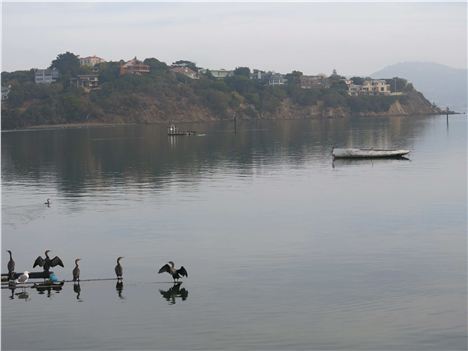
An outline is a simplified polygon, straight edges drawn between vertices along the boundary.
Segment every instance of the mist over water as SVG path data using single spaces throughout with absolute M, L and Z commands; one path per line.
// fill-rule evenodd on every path
M 2 349 L 239 349 L 466 350 L 466 210 L 466 116 L 452 116 L 448 124 L 445 116 L 423 117 L 397 117 L 245 122 L 180 125 L 201 132 L 201 136 L 170 138 L 164 125 L 148 125 L 39 130 L 2 133 L 2 248 L 12 250 L 18 272 L 32 269 L 33 260 L 47 249 L 64 260 L 65 268 L 53 268 L 60 279 L 70 280 L 75 258 L 80 257 L 82 284 L 66 283 L 60 291 L 38 291 L 34 289 L 2 289 Z M 411 150 L 408 160 L 331 161 L 332 147 L 404 148 Z M 173 285 L 171 276 L 156 273 L 170 259 L 190 273 L 180 285 Z M 120 286 L 115 280 L 89 281 L 85 279 L 113 278 L 117 256 L 123 256 L 124 280 Z M 2 254 L 2 273 L 6 270 L 8 255 Z M 48 197 L 53 204 L 49 207 L 42 204 Z

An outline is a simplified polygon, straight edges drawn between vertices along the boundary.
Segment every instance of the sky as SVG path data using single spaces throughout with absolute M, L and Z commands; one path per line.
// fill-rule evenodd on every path
M 285 73 L 298 70 L 306 74 L 331 73 L 334 68 L 342 75 L 368 75 L 389 65 L 407 61 L 435 62 L 457 68 L 466 68 L 467 54 L 467 3 L 244 3 L 91 3 L 2 3 L 2 71 L 47 67 L 58 54 L 70 51 L 82 57 L 96 55 L 107 60 L 128 60 L 136 56 L 140 59 L 154 57 L 169 64 L 180 59 L 195 61 L 199 67 L 215 69 L 223 68 L 228 69 L 243 66 Z

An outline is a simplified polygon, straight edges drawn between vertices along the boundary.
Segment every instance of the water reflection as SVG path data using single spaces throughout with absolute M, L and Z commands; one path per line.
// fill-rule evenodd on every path
M 380 164 L 397 163 L 405 161 L 411 161 L 411 159 L 407 157 L 401 156 L 403 157 L 393 158 L 360 158 L 350 159 L 338 158 L 332 160 L 332 168 L 343 166 L 371 165 L 372 166 Z
M 122 295 L 123 287 L 123 281 L 118 280 L 116 284 L 116 289 L 118 297 L 123 300 L 125 299 L 125 296 Z
M 183 302 L 184 301 L 188 298 L 188 290 L 184 288 L 180 288 L 182 283 L 175 283 L 170 289 L 166 290 L 159 289 L 159 291 L 162 296 L 165 300 L 169 302 L 170 305 L 174 305 L 176 303 L 176 299 L 180 298 Z
M 49 298 L 53 296 L 52 293 L 53 292 L 56 294 L 60 293 L 63 287 L 64 283 L 65 282 L 56 283 L 52 283 L 48 281 L 43 282 L 45 283 L 38 283 L 34 284 L 32 288 L 36 289 L 39 295 L 43 295 L 47 293 L 47 297 Z
M 73 289 L 76 294 L 76 299 L 81 302 L 82 300 L 80 299 L 81 289 L 79 282 L 78 283 L 74 283 L 73 288 Z
M 16 293 L 17 298 L 21 300 L 28 301 L 30 300 L 29 293 L 25 291 L 23 291 L 19 293 Z
M 15 288 L 10 286 L 9 289 L 11 291 L 11 295 L 9 297 L 10 300 L 13 300 L 14 298 L 14 294 Z
M 25 289 L 25 287 L 24 287 L 20 289 L 14 285 L 9 284 L 8 289 L 9 289 L 11 293 L 9 297 L 10 300 L 18 299 L 26 301 L 29 301 L 30 299 L 29 294 Z M 21 291 L 19 292 L 15 292 L 17 289 Z M 2 289 L 6 289 L 6 287 L 2 287 Z
M 129 126 L 109 128 L 50 130 L 38 132 L 2 133 L 2 180 L 7 183 L 18 181 L 18 175 L 24 179 L 36 181 L 46 178 L 57 184 L 59 191 L 69 196 L 82 197 L 89 191 L 100 191 L 118 184 L 145 184 L 145 187 L 162 188 L 175 181 L 187 186 L 198 184 L 204 173 L 226 167 L 242 174 L 274 164 L 302 165 L 310 160 L 311 154 L 329 160 L 332 147 L 412 148 L 407 143 L 426 126 L 415 118 L 395 118 L 285 121 L 260 121 L 257 129 L 252 123 L 242 122 L 236 128 L 237 133 L 233 133 L 232 124 L 217 123 L 200 125 L 195 128 L 206 135 L 204 137 L 168 138 L 165 127 L 153 125 L 147 126 Z

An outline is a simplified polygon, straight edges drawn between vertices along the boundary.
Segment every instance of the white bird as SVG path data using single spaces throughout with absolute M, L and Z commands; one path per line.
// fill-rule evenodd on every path
M 16 279 L 16 283 L 26 283 L 28 281 L 29 277 L 29 272 L 27 271 L 23 271 L 25 272 Z
M 24 271 L 24 273 L 17 278 L 15 282 L 18 283 L 26 283 L 28 281 L 29 277 L 29 273 L 28 271 Z M 24 288 L 23 289 L 24 291 Z

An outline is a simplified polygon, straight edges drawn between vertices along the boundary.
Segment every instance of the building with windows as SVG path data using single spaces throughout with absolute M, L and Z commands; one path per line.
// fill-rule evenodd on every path
M 386 80 L 374 80 L 366 79 L 360 84 L 354 84 L 352 80 L 344 80 L 348 87 L 348 94 L 352 96 L 365 95 L 391 95 L 391 89 L 390 84 L 387 83 Z
M 271 75 L 269 76 L 268 85 L 271 86 L 284 85 L 287 81 L 282 74 L 279 73 L 271 72 Z
M 139 75 L 145 74 L 150 72 L 150 66 L 145 64 L 144 63 L 140 61 L 135 57 L 134 59 L 128 61 L 120 66 L 120 75 L 124 75 L 128 74 Z
M 8 99 L 8 96 L 11 90 L 11 85 L 9 85 L 5 87 L 3 85 L 1 88 L 1 100 L 3 101 Z
M 207 70 L 214 78 L 219 79 L 223 79 L 227 77 L 233 76 L 234 72 L 235 71 L 229 70 L 222 69 L 218 70 Z
M 192 79 L 199 79 L 199 77 L 198 72 L 197 72 L 186 66 L 178 65 L 174 65 L 170 67 L 170 69 L 172 72 L 182 74 Z
M 50 84 L 57 81 L 59 78 L 59 71 L 55 68 L 51 68 L 53 69 L 36 69 L 34 78 L 36 84 Z
M 308 89 L 326 87 L 328 86 L 328 81 L 326 75 L 322 74 L 318 75 L 304 75 L 300 76 L 300 87 L 304 89 Z
M 105 60 L 95 55 L 92 56 L 85 57 L 83 58 L 79 58 L 81 67 L 82 66 L 88 66 L 92 67 L 99 63 L 106 62 Z
M 268 72 L 261 70 L 257 69 L 253 69 L 253 70 L 250 74 L 250 79 L 259 81 L 264 82 L 262 81 L 267 81 L 271 75 L 272 72 Z
M 78 88 L 82 88 L 86 91 L 88 92 L 95 89 L 99 89 L 99 79 L 98 75 L 94 74 L 89 74 L 87 75 L 79 75 L 75 78 L 70 79 L 70 85 L 74 86 Z

